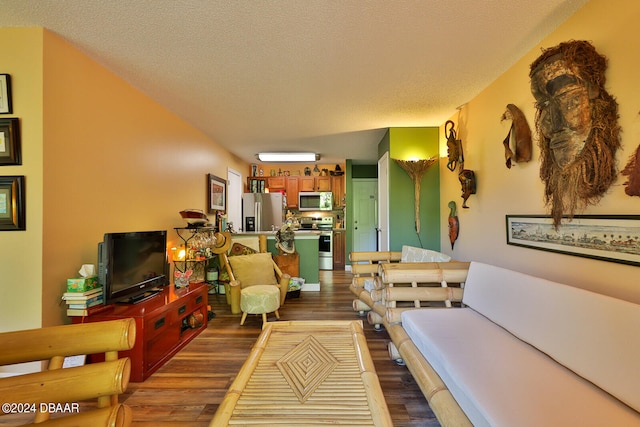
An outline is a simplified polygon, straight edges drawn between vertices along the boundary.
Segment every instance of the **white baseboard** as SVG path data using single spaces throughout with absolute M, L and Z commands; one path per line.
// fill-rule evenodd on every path
M 320 283 L 304 283 L 306 284 L 302 285 L 301 291 L 320 291 Z

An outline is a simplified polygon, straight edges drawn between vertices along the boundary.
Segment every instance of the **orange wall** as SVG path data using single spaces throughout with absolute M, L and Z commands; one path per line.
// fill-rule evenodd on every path
M 168 229 L 172 246 L 177 238 L 173 228 L 185 225 L 177 212 L 185 208 L 206 209 L 206 176 L 208 172 L 226 178 L 228 167 L 242 171 L 248 170 L 247 164 L 232 156 L 220 146 L 78 51 L 52 33 L 39 28 L 0 29 L 0 73 L 11 74 L 14 113 L 4 117 L 20 117 L 23 165 L 0 167 L 0 175 L 24 175 L 26 179 L 26 231 L 0 231 L 0 332 L 66 323 L 65 306 L 58 304 L 68 277 L 75 277 L 81 264 L 96 263 L 97 245 L 106 231 Z M 40 363 L 3 368 L 0 373 L 40 370 Z
M 170 246 L 175 244 L 177 238 L 172 228 L 186 225 L 177 213 L 184 208 L 207 209 L 206 176 L 208 172 L 223 177 L 227 177 L 227 167 L 244 171 L 248 166 L 230 154 L 216 143 L 87 57 L 52 33 L 45 31 L 44 36 L 44 202 L 43 325 L 65 322 L 66 317 L 57 302 L 68 277 L 75 277 L 81 264 L 96 263 L 97 245 L 105 232 L 170 229 Z
M 624 167 L 629 157 L 640 142 L 640 121 L 638 117 L 640 93 L 637 71 L 640 67 L 640 42 L 637 36 L 637 23 L 640 18 L 640 3 L 632 2 L 617 3 L 604 0 L 592 0 L 465 106 L 460 113 L 450 117 L 456 124 L 457 135 L 464 143 L 465 167 L 475 171 L 478 185 L 477 194 L 470 197 L 468 203 L 469 209 L 461 209 L 462 199 L 457 175 L 441 167 L 441 218 L 448 218 L 447 204 L 451 199 L 457 202 L 460 225 L 460 236 L 453 251 L 450 250 L 446 222 L 442 221 L 441 248 L 457 259 L 483 261 L 640 303 L 640 267 L 619 264 L 506 245 L 505 214 L 547 214 L 543 201 L 543 186 L 539 177 L 539 150 L 535 143 L 533 159 L 528 163 L 518 164 L 509 169 L 505 167 L 502 143 L 511 125 L 510 121 L 501 122 L 500 118 L 509 103 L 515 104 L 523 111 L 533 131 L 535 110 L 528 77 L 529 65 L 539 56 L 541 47 L 552 47 L 563 41 L 583 39 L 591 41 L 599 52 L 610 59 L 607 74 L 607 89 L 618 101 L 622 131 L 622 148 L 617 155 L 620 168 Z M 599 204 L 588 208 L 583 214 L 640 214 L 640 198 L 624 195 L 623 177 L 617 180 Z M 440 154 L 446 156 L 446 141 L 443 127 L 441 127 Z

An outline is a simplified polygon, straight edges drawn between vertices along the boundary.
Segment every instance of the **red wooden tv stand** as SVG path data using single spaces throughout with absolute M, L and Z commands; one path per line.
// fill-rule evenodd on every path
M 128 356 L 131 360 L 131 372 L 130 381 L 135 382 L 142 382 L 158 369 L 188 343 L 207 327 L 208 314 L 207 310 L 208 296 L 208 287 L 206 283 L 191 283 L 187 288 L 175 289 L 173 285 L 167 286 L 159 293 L 148 299 L 137 304 L 117 304 L 107 307 L 102 311 L 86 317 L 73 317 L 72 323 L 93 322 L 126 318 L 133 318 L 136 323 L 136 340 L 132 350 L 120 352 L 120 357 Z M 202 318 L 202 324 L 194 328 L 189 326 L 189 319 L 192 314 Z M 89 360 L 93 361 L 96 356 L 89 356 Z

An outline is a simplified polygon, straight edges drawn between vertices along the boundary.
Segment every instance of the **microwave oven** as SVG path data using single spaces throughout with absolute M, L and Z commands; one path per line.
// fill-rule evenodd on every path
M 298 209 L 301 211 L 321 211 L 332 210 L 333 204 L 332 196 L 332 192 L 300 192 L 298 196 L 299 197 L 298 204 Z

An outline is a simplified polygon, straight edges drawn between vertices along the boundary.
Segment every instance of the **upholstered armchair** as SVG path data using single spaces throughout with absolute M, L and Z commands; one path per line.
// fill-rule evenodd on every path
M 288 289 L 290 275 L 283 273 L 274 261 L 270 252 L 264 252 L 242 255 L 228 256 L 227 250 L 213 250 L 219 254 L 221 264 L 225 269 L 229 277 L 229 284 L 227 296 L 233 314 L 242 314 L 241 325 L 244 323 L 248 314 L 262 314 L 263 322 L 267 322 L 267 313 L 274 313 L 279 319 L 279 309 L 284 303 Z M 220 241 L 231 238 L 225 233 L 220 233 L 217 237 Z

